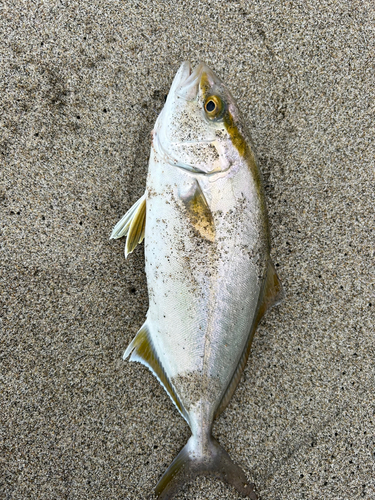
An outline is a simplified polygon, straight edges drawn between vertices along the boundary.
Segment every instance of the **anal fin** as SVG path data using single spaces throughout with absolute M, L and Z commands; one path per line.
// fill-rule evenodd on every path
M 247 342 L 239 362 L 226 391 L 215 413 L 215 418 L 217 418 L 224 410 L 232 397 L 239 382 L 247 362 L 250 353 L 252 341 L 257 327 L 260 321 L 267 310 L 281 302 L 284 297 L 284 291 L 280 280 L 278 277 L 272 261 L 269 258 L 266 277 L 263 286 L 262 290 L 259 296 L 257 308 Z
M 146 321 L 126 350 L 123 357 L 124 360 L 130 355 L 130 361 L 137 361 L 148 367 L 162 385 L 181 414 L 188 423 L 188 417 L 185 409 L 179 399 L 159 359 L 150 335 L 149 327 Z

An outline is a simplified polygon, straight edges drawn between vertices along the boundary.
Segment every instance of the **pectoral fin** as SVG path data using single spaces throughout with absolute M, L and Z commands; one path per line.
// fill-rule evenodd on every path
M 188 419 L 186 411 L 179 399 L 160 361 L 152 341 L 148 325 L 146 321 L 126 350 L 123 357 L 125 359 L 130 355 L 130 361 L 137 361 L 149 368 L 164 388 L 179 411 L 188 423 Z
M 183 203 L 190 222 L 198 234 L 203 238 L 212 242 L 215 238 L 215 229 L 213 217 L 209 206 L 202 190 L 198 182 L 196 180 L 193 185 L 191 185 L 189 189 L 180 193 L 180 197 Z
M 146 192 L 129 210 L 116 225 L 113 230 L 111 236 L 112 239 L 117 239 L 123 236 L 127 236 L 125 248 L 125 258 L 132 252 L 138 244 L 142 242 L 145 233 L 146 215 Z

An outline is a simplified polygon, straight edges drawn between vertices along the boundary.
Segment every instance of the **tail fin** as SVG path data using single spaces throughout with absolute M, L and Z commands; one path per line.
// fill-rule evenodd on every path
M 162 477 L 156 487 L 155 493 L 160 500 L 170 500 L 176 492 L 182 485 L 195 479 L 196 476 L 204 474 L 213 476 L 233 486 L 242 496 L 250 498 L 252 500 L 257 500 L 257 496 L 254 491 L 254 484 L 249 483 L 243 471 L 233 462 L 228 454 L 212 436 L 207 445 L 204 447 L 203 451 L 197 440 L 192 436 L 184 447 L 174 460 Z

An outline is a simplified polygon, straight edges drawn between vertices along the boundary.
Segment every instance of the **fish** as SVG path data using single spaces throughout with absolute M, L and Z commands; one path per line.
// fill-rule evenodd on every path
M 232 397 L 246 365 L 255 331 L 264 313 L 284 298 L 283 288 L 270 257 L 270 237 L 265 197 L 261 175 L 253 144 L 240 109 L 225 84 L 204 62 L 194 68 L 185 60 L 177 71 L 164 105 L 154 125 L 145 192 L 114 227 L 110 238 L 118 239 L 126 235 L 125 257 L 129 256 L 143 239 L 149 302 L 146 320 L 124 353 L 124 359 L 140 362 L 151 370 L 191 429 L 191 437 L 158 482 L 154 493 L 162 500 L 171 499 L 181 486 L 201 474 L 213 476 L 231 485 L 244 497 L 256 500 L 255 486 L 212 435 L 213 422 L 225 409 Z

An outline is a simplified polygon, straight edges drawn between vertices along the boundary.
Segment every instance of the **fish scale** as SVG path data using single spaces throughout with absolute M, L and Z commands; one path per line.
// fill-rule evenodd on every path
M 145 265 L 149 296 L 149 308 L 145 322 L 123 356 L 145 364 L 153 372 L 191 428 L 192 436 L 159 481 L 155 491 L 161 499 L 171 499 L 180 486 L 200 474 L 208 474 L 220 478 L 235 487 L 241 495 L 256 499 L 254 487 L 212 435 L 213 420 L 226 408 L 239 381 L 248 357 L 255 330 L 264 313 L 283 298 L 282 287 L 270 258 L 268 222 L 261 178 L 251 143 L 236 103 L 226 87 L 207 65 L 201 63 L 193 71 L 187 61 L 181 65 L 174 79 L 164 107 L 155 124 L 145 194 L 114 227 L 112 238 L 127 236 L 125 255 L 130 253 L 145 238 Z

